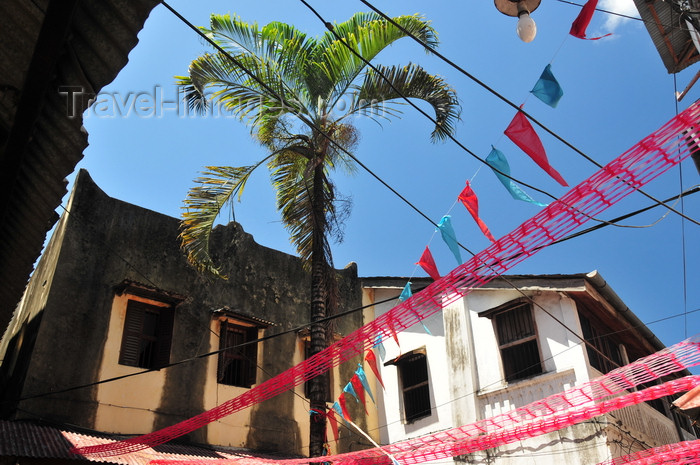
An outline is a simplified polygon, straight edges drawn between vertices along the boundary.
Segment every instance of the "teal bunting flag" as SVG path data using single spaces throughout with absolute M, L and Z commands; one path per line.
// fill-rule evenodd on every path
M 411 284 L 410 280 L 405 286 L 402 291 L 398 299 L 400 303 L 408 299 L 412 296 Z
M 563 90 L 554 76 L 551 70 L 551 64 L 548 64 L 543 71 L 539 79 L 531 91 L 531 93 L 543 102 L 553 108 L 555 108 L 563 95 Z
M 424 330 L 428 335 L 432 336 L 432 334 L 428 327 L 425 324 L 421 319 L 420 322 Z
M 375 340 L 375 345 L 374 343 L 373 348 L 377 348 L 379 353 L 380 358 L 383 362 L 386 356 L 386 350 L 382 342 L 382 339 L 380 335 L 378 335 Z
M 361 382 L 363 387 L 364 387 L 366 393 L 368 393 L 373 402 L 376 403 L 371 390 L 363 368 L 361 364 L 358 364 L 358 367 L 355 373 L 357 375 Z
M 338 401 L 336 401 L 332 406 L 333 410 L 339 415 L 339 417 L 345 420 L 346 420 L 346 418 L 344 414 Z
M 357 402 L 359 402 L 359 398 L 355 390 L 350 382 L 346 384 L 346 385 L 343 389 L 344 392 L 349 394 L 353 396 Z
M 405 286 L 400 295 L 398 300 L 401 302 L 406 300 L 412 297 L 411 283 L 409 280 Z M 420 318 L 419 319 L 419 320 L 422 326 L 427 334 L 432 336 L 431 332 Z M 414 314 L 418 315 L 414 310 Z
M 451 222 L 451 218 L 449 215 L 445 215 L 438 224 L 438 228 L 444 241 L 452 252 L 458 263 L 458 265 L 462 265 L 462 259 L 460 250 L 456 239 L 456 235 Z
M 536 201 L 522 190 L 515 182 L 501 173 L 505 173 L 506 175 L 510 175 L 510 166 L 504 154 L 493 146 L 492 149 L 485 162 L 494 170 L 494 173 L 501 182 L 506 188 L 514 199 L 528 202 L 543 207 L 548 205 Z

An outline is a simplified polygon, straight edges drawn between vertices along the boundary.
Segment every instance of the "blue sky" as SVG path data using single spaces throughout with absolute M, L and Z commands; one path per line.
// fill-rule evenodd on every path
M 526 110 L 564 138 L 601 163 L 607 163 L 675 115 L 674 77 L 667 73 L 642 22 L 595 13 L 588 35 L 614 34 L 600 41 L 583 41 L 567 35 L 579 8 L 556 0 L 544 1 L 533 15 L 539 30 L 533 43 L 523 44 L 515 34 L 516 20 L 500 14 L 490 2 L 431 2 L 378 0 L 373 4 L 390 15 L 421 13 L 433 22 L 441 41 L 440 51 L 478 78 Z M 85 168 L 108 195 L 172 216 L 179 216 L 182 200 L 205 165 L 244 166 L 261 158 L 266 153 L 253 142 L 246 126 L 232 117 L 204 118 L 185 115 L 181 104 L 178 110 L 173 76 L 185 74 L 190 61 L 210 48 L 161 5 L 150 16 L 126 67 L 102 93 L 107 102 L 87 110 L 84 121 L 90 144 L 79 167 Z M 355 155 L 436 222 L 449 212 L 459 240 L 476 253 L 489 244 L 463 207 L 454 203 L 466 180 L 472 179 L 472 186 L 479 197 L 481 216 L 497 238 L 506 234 L 539 211 L 536 206 L 512 200 L 493 174 L 452 143 L 430 144 L 431 123 L 407 106 L 401 118 L 380 125 L 368 119 L 355 120 L 362 136 Z M 610 227 L 544 250 L 511 270 L 515 274 L 581 273 L 597 269 L 642 321 L 648 322 L 700 308 L 698 227 L 686 222 L 685 270 L 688 287 L 684 294 L 682 226 L 679 217 L 671 214 L 649 229 Z M 362 170 L 352 177 L 340 174 L 335 179 L 340 193 L 352 198 L 353 210 L 345 225 L 345 241 L 333 247 L 336 267 L 357 261 L 361 276 L 425 276 L 414 264 L 428 242 L 442 274 L 455 266 L 454 258 L 438 236 L 433 237 L 434 227 Z M 416 62 L 447 80 L 455 88 L 464 109 L 455 136 L 483 159 L 494 145 L 507 155 L 514 176 L 559 196 L 566 192 L 502 134 L 515 111 L 434 56 L 426 55 L 415 42 L 405 38 L 380 55 L 375 62 L 389 65 Z M 236 13 L 245 20 L 262 24 L 275 20 L 286 21 L 315 36 L 325 29 L 302 3 L 295 1 L 239 2 L 173 0 L 170 4 L 196 25 L 207 25 L 209 13 Z M 241 203 L 235 204 L 235 217 L 260 245 L 294 253 L 277 214 L 267 172 L 261 170 L 250 182 Z M 591 175 L 596 168 L 538 128 L 552 165 L 574 186 Z M 527 95 L 548 62 L 565 92 L 556 110 Z M 700 314 L 691 314 L 687 319 L 677 318 L 649 326 L 668 345 L 699 331 Z M 341 21 L 366 8 L 357 0 L 311 3 L 329 21 Z M 681 191 L 681 175 L 674 169 L 645 188 L 660 199 L 673 196 Z M 651 201 L 636 193 L 602 215 L 607 219 L 646 206 Z M 635 15 L 631 0 L 600 1 L 600 7 Z M 686 189 L 700 181 L 693 165 L 689 160 L 683 166 L 682 186 Z M 648 225 L 665 213 L 659 208 L 625 222 L 629 225 Z M 686 214 L 700 219 L 700 194 L 684 200 Z M 682 90 L 698 70 L 697 64 L 676 76 L 678 90 Z M 133 105 L 137 96 L 163 109 L 141 112 Z M 678 105 L 681 111 L 700 96 L 700 84 Z M 548 201 L 539 193 L 529 192 L 540 201 Z

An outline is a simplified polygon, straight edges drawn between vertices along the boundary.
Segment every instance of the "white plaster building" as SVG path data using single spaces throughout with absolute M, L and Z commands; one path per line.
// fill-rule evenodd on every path
M 386 444 L 466 424 L 516 408 L 591 380 L 616 367 L 658 351 L 664 346 L 633 314 L 596 271 L 587 274 L 503 277 L 471 292 L 425 322 L 430 334 L 419 324 L 397 335 L 400 346 L 391 340 L 385 342 L 386 356 L 380 369 L 387 389 L 379 393 L 378 427 L 381 443 Z M 649 404 L 641 404 L 556 432 L 455 459 L 457 463 L 482 464 L 591 464 L 639 450 L 694 438 L 688 419 L 670 411 L 668 399 Z M 406 282 L 406 278 L 363 278 L 364 305 L 374 304 L 372 318 L 379 316 L 397 304 L 397 298 Z M 414 292 L 432 281 L 422 278 L 412 280 Z M 589 346 L 582 344 L 581 336 L 589 342 Z

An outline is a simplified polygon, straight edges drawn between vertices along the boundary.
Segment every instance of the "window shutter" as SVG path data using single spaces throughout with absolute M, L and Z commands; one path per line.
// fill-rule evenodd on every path
M 133 366 L 138 366 L 142 327 L 144 318 L 144 309 L 132 302 L 129 302 L 127 308 L 120 352 L 119 364 Z
M 256 383 L 257 365 L 257 342 L 246 345 L 245 348 L 246 359 L 248 367 L 246 383 L 248 388 Z M 248 329 L 246 336 L 246 342 L 258 340 L 258 327 Z
M 174 314 L 175 310 L 172 306 L 165 308 L 161 308 L 159 312 L 157 334 L 158 341 L 157 342 L 154 368 L 159 368 L 169 364 L 174 322 Z

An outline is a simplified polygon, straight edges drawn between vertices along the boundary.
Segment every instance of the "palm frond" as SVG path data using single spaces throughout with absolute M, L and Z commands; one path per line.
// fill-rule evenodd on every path
M 313 180 L 314 170 L 320 159 L 309 156 L 307 148 L 291 147 L 287 150 L 281 151 L 268 165 L 271 175 L 271 179 L 277 195 L 277 206 L 282 215 L 282 221 L 290 235 L 290 241 L 295 245 L 300 256 L 308 266 L 312 256 L 315 233 L 319 231 L 330 232 L 329 225 L 335 225 L 335 200 L 334 187 L 327 175 L 322 176 L 322 214 L 317 214 L 313 202 Z M 325 263 L 332 264 L 332 256 L 327 233 L 321 237 Z
M 192 61 L 189 70 L 189 78 L 183 78 L 178 82 L 184 85 L 183 89 L 188 106 L 201 112 L 210 110 L 212 102 L 220 104 L 224 110 L 229 111 L 250 125 L 253 132 L 263 125 L 275 124 L 273 120 L 286 114 L 300 115 L 306 112 L 304 107 L 280 80 L 275 70 L 258 61 L 246 56 L 239 56 L 238 61 L 249 70 L 246 72 L 231 62 L 224 54 L 205 54 Z M 267 87 L 261 86 L 258 81 L 250 77 L 249 72 L 261 81 L 267 83 Z
M 345 93 L 351 84 L 360 74 L 366 66 L 365 62 L 348 49 L 352 47 L 362 58 L 370 62 L 383 50 L 397 40 L 408 36 L 404 30 L 423 40 L 432 47 L 436 47 L 438 43 L 437 34 L 428 21 L 420 15 L 410 15 L 400 16 L 393 19 L 400 28 L 375 13 L 356 13 L 349 21 L 334 25 L 333 32 L 327 31 L 319 41 L 319 49 L 322 54 L 316 58 L 332 86 L 322 97 L 328 99 L 332 104 Z
M 410 64 L 404 67 L 396 66 L 388 67 L 380 65 L 376 66 L 381 75 L 371 69 L 367 69 L 363 82 L 356 86 L 348 114 L 356 114 L 372 106 L 386 101 L 402 99 L 402 96 L 423 100 L 433 107 L 437 123 L 430 136 L 433 141 L 443 140 L 455 132 L 455 125 L 460 118 L 461 108 L 454 89 L 445 82 L 441 77 L 427 73 L 420 65 Z
M 239 199 L 252 172 L 267 160 L 267 158 L 254 165 L 243 167 L 218 167 L 208 166 L 202 176 L 194 180 L 198 185 L 190 189 L 184 201 L 180 232 L 181 247 L 187 255 L 187 259 L 198 271 L 225 278 L 211 258 L 209 246 L 212 229 L 216 219 L 226 204 L 236 195 Z
M 261 28 L 255 23 L 250 24 L 242 21 L 238 16 L 212 14 L 210 28 L 202 28 L 205 33 L 220 46 L 238 59 L 248 61 L 252 59 L 260 62 L 260 66 L 273 70 L 278 81 L 284 83 L 288 93 L 294 94 L 297 100 L 303 101 L 308 104 L 307 87 L 308 68 L 310 62 L 307 58 L 314 53 L 316 46 L 316 40 L 307 36 L 293 26 L 279 22 L 273 22 Z

